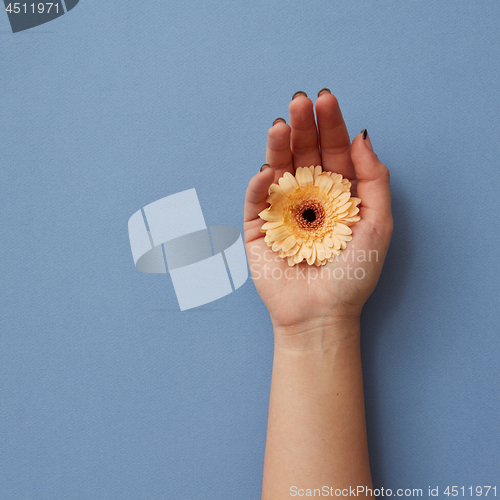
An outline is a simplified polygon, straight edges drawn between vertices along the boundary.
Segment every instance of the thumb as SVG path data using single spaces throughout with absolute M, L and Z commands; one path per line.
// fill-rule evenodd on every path
M 366 128 L 354 138 L 351 148 L 351 158 L 353 162 L 358 183 L 357 188 L 357 195 L 361 200 L 361 206 L 369 210 L 365 210 L 364 218 L 376 219 L 378 215 L 392 227 L 391 197 L 390 188 L 390 176 L 389 171 L 385 165 L 381 162 L 373 151 L 371 141 L 367 133 Z
M 259 213 L 270 205 L 266 202 L 269 188 L 273 181 L 275 176 L 275 171 L 268 164 L 264 164 L 261 169 L 250 181 L 247 188 L 244 211 L 245 243 L 248 243 L 264 235 L 260 230 L 264 222 L 263 220 L 259 218 Z
M 268 197 L 268 190 L 273 181 L 275 176 L 274 169 L 269 166 L 269 164 L 264 164 L 261 169 L 250 181 L 247 187 L 244 210 L 244 222 L 249 222 L 259 218 L 259 213 L 270 205 L 265 201 Z

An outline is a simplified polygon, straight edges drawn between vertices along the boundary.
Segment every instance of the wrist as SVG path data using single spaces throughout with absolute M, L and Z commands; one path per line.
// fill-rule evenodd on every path
M 322 316 L 298 323 L 286 325 L 278 325 L 273 322 L 273 326 L 275 343 L 275 349 L 297 350 L 310 351 L 324 351 L 333 345 L 349 340 L 359 341 L 360 333 L 360 318 L 359 314 L 342 316 Z

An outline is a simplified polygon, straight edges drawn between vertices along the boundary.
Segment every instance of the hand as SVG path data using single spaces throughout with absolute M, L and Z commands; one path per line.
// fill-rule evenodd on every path
M 265 168 L 250 180 L 246 195 L 244 216 L 245 242 L 251 273 L 258 292 L 269 310 L 275 333 L 288 340 L 308 332 L 329 330 L 335 341 L 335 331 L 356 331 L 356 329 L 334 328 L 340 324 L 359 320 L 362 307 L 376 286 L 388 248 L 393 228 L 388 170 L 372 150 L 370 138 L 360 133 L 351 143 L 336 97 L 324 90 L 316 101 L 316 121 L 313 102 L 303 94 L 296 94 L 289 106 L 290 126 L 280 119 L 268 131 Z M 261 229 L 264 221 L 257 215 L 270 205 L 266 202 L 269 187 L 287 172 L 294 174 L 297 167 L 322 165 L 323 170 L 338 173 L 352 182 L 351 194 L 360 198 L 360 221 L 351 226 L 353 238 L 335 261 L 319 267 L 303 262 L 292 267 L 268 247 Z

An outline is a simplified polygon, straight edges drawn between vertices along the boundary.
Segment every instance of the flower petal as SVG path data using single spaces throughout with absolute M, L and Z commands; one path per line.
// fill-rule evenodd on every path
M 315 185 L 318 186 L 319 190 L 324 193 L 328 194 L 334 183 L 331 177 L 324 175 L 319 175 L 315 181 Z
M 349 199 L 350 197 L 350 193 L 348 192 L 343 192 L 336 200 L 337 206 L 341 206 L 345 204 Z
M 272 241 L 281 241 L 288 237 L 290 232 L 287 226 L 281 226 L 279 227 L 274 229 L 270 229 L 267 231 L 267 235 L 271 240 Z
M 354 217 L 345 217 L 339 221 L 348 226 L 350 226 L 359 221 L 361 217 L 357 216 L 352 216 Z
M 283 177 L 279 179 L 279 185 L 286 196 L 288 196 L 292 194 L 296 189 L 293 185 L 287 178 Z
M 297 181 L 300 186 L 307 187 L 313 185 L 313 176 L 310 169 L 308 168 L 303 168 L 299 167 L 296 172 L 296 177 Z
M 352 239 L 352 235 L 347 235 L 337 234 L 338 239 L 342 242 L 351 241 Z
M 285 257 L 284 252 L 281 251 L 281 247 L 282 241 L 276 241 L 274 242 L 273 242 L 271 247 L 273 251 L 280 251 L 280 256 L 283 255 L 281 256 Z
M 321 262 L 322 261 L 325 259 L 326 255 L 325 249 L 323 243 L 321 242 L 316 242 L 316 248 L 317 260 L 318 258 Z
M 338 196 L 342 194 L 342 186 L 338 184 L 335 184 L 331 189 L 328 195 L 333 199 L 337 198 Z
M 338 214 L 342 213 L 347 211 L 351 205 L 351 202 L 348 202 L 342 205 L 343 206 L 338 207 L 335 209 Z
M 265 231 L 269 229 L 273 229 L 279 227 L 283 224 L 283 221 L 274 221 L 272 222 L 265 222 L 262 227 L 262 228 L 260 229 Z
M 264 220 L 270 222 L 279 221 L 283 222 L 283 217 L 281 213 L 277 211 L 268 209 L 264 209 L 263 211 L 259 213 L 259 217 Z
M 304 257 L 301 252 L 297 252 L 294 257 L 294 263 L 297 264 L 303 261 L 304 259 Z
M 344 216 L 345 218 L 348 214 L 348 212 L 346 210 L 345 212 L 339 213 L 335 213 L 335 217 L 339 222 L 343 222 Z
M 311 254 L 307 259 L 308 264 L 311 265 L 315 263 L 316 259 L 316 246 L 314 245 L 312 245 L 312 250 Z
M 287 179 L 296 189 L 297 187 L 298 189 L 299 185 L 295 177 L 289 172 L 285 172 L 283 176 L 283 178 Z
M 273 192 L 266 198 L 266 202 L 272 205 L 276 203 L 279 203 L 281 199 L 282 200 L 286 198 L 284 194 L 279 193 L 275 192 Z
M 341 240 L 334 234 L 332 234 L 331 237 L 334 245 L 334 249 L 337 250 L 339 250 L 341 247 Z
M 281 188 L 278 184 L 273 183 L 269 188 L 270 191 L 272 192 L 276 192 L 280 194 L 284 195 L 284 194 Z
M 353 206 L 351 205 L 348 212 L 348 216 L 351 217 L 355 216 L 358 212 L 359 214 L 359 208 L 357 206 Z
M 326 248 L 327 247 L 333 247 L 334 245 L 333 239 L 331 238 L 327 235 L 326 237 L 325 235 L 323 242 Z
M 301 255 L 306 259 L 310 257 L 312 253 L 312 247 L 305 244 L 302 244 L 300 251 Z
M 347 226 L 341 223 L 337 222 L 335 225 L 335 231 L 337 234 L 344 235 L 348 235 L 352 234 L 352 230 Z
M 289 235 L 284 241 L 282 246 L 282 250 L 286 252 L 290 250 L 291 248 L 295 246 L 296 242 L 296 239 L 294 235 Z
M 295 178 L 300 186 L 301 184 L 299 178 L 300 177 L 302 172 L 304 169 L 308 169 L 308 167 L 297 167 L 295 171 Z

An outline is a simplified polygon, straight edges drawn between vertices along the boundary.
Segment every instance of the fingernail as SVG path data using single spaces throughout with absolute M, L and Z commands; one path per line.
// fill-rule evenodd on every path
M 298 91 L 292 96 L 292 100 L 296 97 L 300 95 L 302 95 L 306 97 L 306 98 L 308 97 L 306 93 L 302 91 Z
M 278 117 L 280 118 L 276 118 L 273 122 L 273 126 L 279 121 L 281 121 L 286 124 L 286 120 L 284 118 Z
M 367 129 L 363 129 L 361 132 L 362 135 L 364 140 L 365 140 L 367 146 L 373 153 L 373 147 L 369 136 L 368 135 Z
M 269 168 L 270 168 L 270 165 L 266 163 L 265 165 L 264 163 L 260 169 L 260 171 L 261 173 L 264 169 Z
M 331 94 L 331 93 L 330 89 L 326 88 L 322 88 L 318 93 L 318 98 L 322 93 L 326 93 L 324 92 Z

